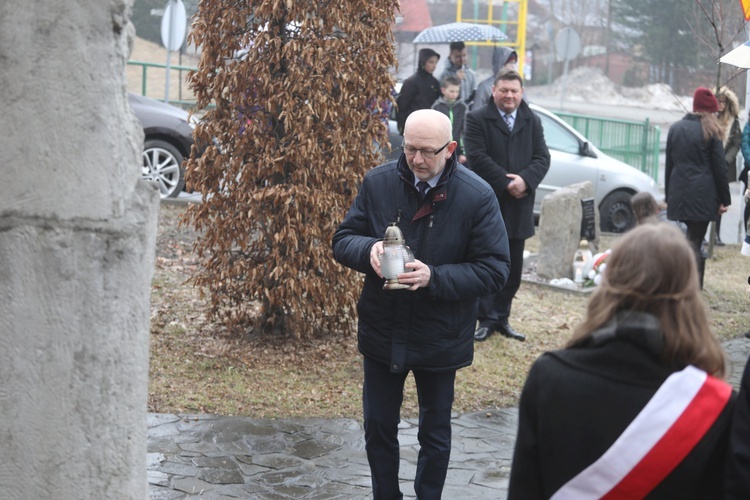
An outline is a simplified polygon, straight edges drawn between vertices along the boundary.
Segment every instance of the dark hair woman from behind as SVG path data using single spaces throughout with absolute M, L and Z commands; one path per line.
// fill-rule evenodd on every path
M 723 130 L 715 114 L 718 109 L 718 101 L 710 90 L 701 87 L 695 90 L 693 101 L 693 113 L 689 113 L 670 127 L 667 138 L 665 168 L 665 193 L 667 205 L 667 216 L 670 220 L 682 222 L 687 226 L 687 237 L 694 252 L 699 272 L 699 286 L 703 288 L 703 280 L 705 261 L 701 248 L 709 223 L 718 219 L 731 203 L 727 172 L 727 165 L 722 140 L 724 135 Z

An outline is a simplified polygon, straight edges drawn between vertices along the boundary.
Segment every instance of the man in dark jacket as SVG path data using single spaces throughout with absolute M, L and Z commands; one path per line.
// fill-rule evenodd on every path
M 507 337 L 523 341 L 525 336 L 511 328 L 509 321 L 512 300 L 521 283 L 525 240 L 534 234 L 533 208 L 535 191 L 549 169 L 550 157 L 540 120 L 523 100 L 523 79 L 514 69 L 499 72 L 496 77 L 492 92 L 493 99 L 483 107 L 470 112 L 467 116 L 464 141 L 468 163 L 476 173 L 491 185 L 498 199 L 508 233 L 511 262 L 511 268 L 507 283 L 500 292 L 480 298 L 479 327 L 475 333 L 475 340 L 484 341 L 496 330 Z
M 506 233 L 496 198 L 489 185 L 453 159 L 456 142 L 451 139 L 451 126 L 449 118 L 435 110 L 415 111 L 406 121 L 403 152 L 399 160 L 375 168 L 366 174 L 355 201 L 333 237 L 333 249 L 335 260 L 366 275 L 358 307 L 358 347 L 364 358 L 363 405 L 366 449 L 372 475 L 373 495 L 376 500 L 402 498 L 399 486 L 399 446 L 397 433 L 405 379 L 409 371 L 413 372 L 419 398 L 419 456 L 414 488 L 418 498 L 440 499 L 448 466 L 451 448 L 451 413 L 456 369 L 470 365 L 473 359 L 473 337 L 479 297 L 501 289 L 508 275 L 509 259 Z M 394 222 L 398 225 L 415 258 L 397 279 L 409 289 L 384 290 L 380 262 L 386 228 Z
M 418 71 L 404 81 L 396 101 L 397 107 L 396 119 L 399 132 L 403 134 L 406 118 L 413 112 L 420 109 L 429 109 L 440 96 L 440 83 L 433 75 L 440 57 L 438 53 L 431 49 L 426 48 L 419 50 L 418 59 Z

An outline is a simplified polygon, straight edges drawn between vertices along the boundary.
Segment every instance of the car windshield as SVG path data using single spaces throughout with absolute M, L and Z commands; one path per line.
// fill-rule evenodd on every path
M 546 144 L 549 149 L 560 151 L 573 154 L 580 154 L 580 144 L 577 138 L 552 118 L 544 113 L 537 113 L 542 122 Z

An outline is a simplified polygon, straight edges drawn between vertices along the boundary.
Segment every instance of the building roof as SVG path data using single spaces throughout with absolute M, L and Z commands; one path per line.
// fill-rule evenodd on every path
M 433 25 L 429 9 L 427 4 L 427 0 L 400 0 L 400 12 L 396 13 L 397 19 L 395 29 L 398 32 L 413 32 L 417 33 Z

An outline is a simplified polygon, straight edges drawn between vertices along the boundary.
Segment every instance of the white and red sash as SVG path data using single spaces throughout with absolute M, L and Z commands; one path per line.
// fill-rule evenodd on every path
M 569 481 L 552 496 L 551 500 L 618 499 L 643 498 L 673 471 L 710 429 L 729 400 L 732 390 L 730 385 L 691 365 L 683 370 L 670 375 L 647 404 L 608 450 L 595 462 Z

